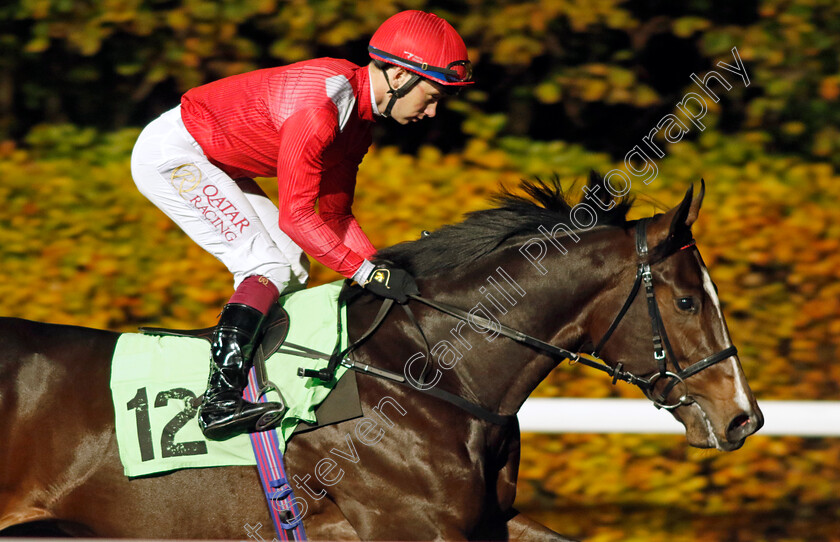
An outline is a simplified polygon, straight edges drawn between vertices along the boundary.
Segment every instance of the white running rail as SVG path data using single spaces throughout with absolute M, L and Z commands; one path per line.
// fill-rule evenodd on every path
M 551 433 L 624 433 L 683 434 L 685 429 L 667 411 L 656 409 L 648 399 L 588 399 L 566 398 L 531 398 L 526 401 L 519 413 L 520 428 L 522 432 Z M 758 403 L 765 417 L 765 426 L 756 434 L 816 437 L 840 437 L 840 401 L 776 401 L 759 399 Z

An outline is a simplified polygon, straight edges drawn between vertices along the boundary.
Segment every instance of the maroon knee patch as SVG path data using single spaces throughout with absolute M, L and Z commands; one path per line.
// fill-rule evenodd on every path
M 267 314 L 271 306 L 279 297 L 279 292 L 276 286 L 265 277 L 258 275 L 253 275 L 246 278 L 239 286 L 229 301 L 229 303 L 243 304 L 251 307 L 265 314 Z

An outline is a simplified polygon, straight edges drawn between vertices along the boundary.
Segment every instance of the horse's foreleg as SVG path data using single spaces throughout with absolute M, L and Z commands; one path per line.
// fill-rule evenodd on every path
M 571 542 L 575 540 L 564 537 L 521 513 L 519 513 L 507 522 L 507 527 L 509 535 L 509 540 L 513 541 L 522 542 L 536 541 L 543 542 L 549 541 L 562 542 Z
M 507 533 L 508 540 L 525 542 L 534 541 L 567 541 L 574 540 L 566 538 L 524 515 L 513 507 L 516 493 L 516 488 L 520 458 L 520 439 L 518 427 L 514 427 L 504 453 L 500 456 L 506 459 L 498 474 L 496 491 L 498 498 L 498 505 L 510 518 L 504 527 Z

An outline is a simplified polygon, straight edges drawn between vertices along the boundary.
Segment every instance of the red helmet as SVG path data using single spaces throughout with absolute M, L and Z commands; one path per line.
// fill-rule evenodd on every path
M 445 20 L 433 14 L 412 10 L 399 12 L 383 22 L 372 37 L 368 48 L 371 58 L 399 66 L 442 85 L 453 86 L 472 85 L 472 68 L 464 41 L 453 27 Z

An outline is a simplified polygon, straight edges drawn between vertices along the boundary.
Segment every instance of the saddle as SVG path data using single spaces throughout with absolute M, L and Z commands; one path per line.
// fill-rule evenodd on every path
M 317 424 L 299 423 L 294 433 L 310 431 L 318 428 L 363 416 L 356 379 L 355 372 L 347 371 L 323 402 L 315 410 Z M 258 390 L 258 397 L 273 390 L 279 394 L 279 388 L 268 379 L 265 361 L 280 350 L 289 333 L 290 319 L 286 310 L 280 304 L 274 304 L 263 327 L 263 335 L 254 351 L 253 362 Z M 182 337 L 203 339 L 211 343 L 215 327 L 188 330 L 148 327 L 140 327 L 139 331 L 145 335 Z M 202 395 L 193 400 L 193 406 L 197 408 L 202 400 Z

